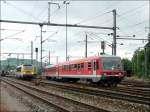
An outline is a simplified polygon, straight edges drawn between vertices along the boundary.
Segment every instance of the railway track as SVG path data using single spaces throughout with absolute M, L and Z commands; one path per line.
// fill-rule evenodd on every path
M 52 81 L 42 81 L 42 84 L 55 87 L 67 90 L 78 92 L 84 93 L 86 94 L 99 96 L 112 98 L 115 99 L 123 100 L 128 101 L 135 103 L 150 105 L 150 99 L 149 90 L 143 91 L 143 93 L 141 89 L 137 89 L 135 90 L 131 87 L 127 87 L 107 88 L 103 88 L 91 85 L 84 84 L 78 83 L 64 83 Z
M 107 90 L 120 92 L 133 95 L 137 95 L 146 97 L 150 97 L 150 88 L 140 87 L 127 86 L 127 82 L 126 80 L 126 85 L 121 85 L 123 84 L 119 85 L 117 86 L 119 87 L 106 87 L 98 86 L 94 84 L 89 84 L 80 82 L 76 83 L 70 83 L 72 84 L 79 85 L 77 86 L 88 87 L 86 86 L 94 88 L 99 89 Z M 69 85 L 71 84 L 69 83 L 68 83 Z M 134 81 L 133 83 L 135 84 Z M 148 84 L 147 82 L 146 84 Z
M 108 87 L 98 86 L 94 84 L 90 84 L 80 83 L 75 83 L 78 84 L 80 86 L 85 86 L 86 88 L 86 86 L 98 89 L 109 90 L 114 91 L 121 92 L 129 94 L 138 95 L 143 96 L 150 97 L 150 88 L 143 88 L 139 87 L 141 88 L 137 87 L 130 87 L 123 85 L 119 85 L 116 87 Z
M 150 88 L 144 89 L 146 88 L 140 88 L 130 87 L 119 85 L 117 86 L 119 87 L 100 87 L 95 85 L 91 85 L 93 86 L 89 86 L 91 87 L 99 89 L 109 90 L 114 91 L 125 93 L 133 95 L 132 94 L 134 95 L 138 95 L 143 96 L 150 97 Z
M 48 81 L 44 81 L 41 83 L 45 84 L 49 84 L 47 85 L 63 89 L 72 91 L 79 92 L 91 95 L 106 97 L 107 97 L 115 99 L 123 100 L 135 103 L 143 104 L 148 105 L 150 105 L 150 97 L 141 96 L 133 94 L 129 94 L 116 91 L 114 91 L 103 89 L 97 89 L 95 90 L 94 88 L 90 88 L 86 87 L 68 84 L 62 84 Z
M 125 93 L 130 94 L 142 96 L 146 97 L 150 97 L 150 90 L 145 90 L 133 88 L 131 87 L 132 88 L 128 87 L 120 87 L 116 88 L 110 88 L 106 90 L 109 90 L 116 91 Z
M 138 81 L 132 81 L 134 82 L 129 81 L 125 81 L 127 80 L 123 81 L 120 85 L 119 83 L 118 87 L 106 87 L 98 86 L 94 84 L 89 84 L 80 82 L 76 83 L 71 83 L 74 84 L 81 86 L 83 86 L 87 87 L 85 86 L 92 87 L 97 89 L 101 89 L 114 91 L 121 92 L 129 94 L 137 95 L 146 97 L 150 97 L 150 87 L 148 88 L 146 87 L 150 86 L 150 84 L 148 82 L 143 84 L 142 82 L 141 82 L 136 85 L 142 85 L 142 87 L 139 87 L 135 86 L 137 82 Z M 68 84 L 70 84 L 69 82 Z
M 32 96 L 46 103 L 46 104 L 50 104 L 51 105 L 58 110 L 62 112 L 69 112 L 78 111 L 83 112 L 81 111 L 86 112 L 84 111 L 89 112 L 111 112 L 111 111 L 103 109 L 90 105 L 74 100 L 67 98 L 57 95 L 53 94 L 49 92 L 44 89 L 43 89 L 27 84 L 24 83 L 13 79 L 3 78 L 2 77 L 2 81 L 3 81 L 8 84 L 26 93 L 27 94 Z
M 124 85 L 131 87 L 139 87 L 146 88 L 150 88 L 150 82 L 146 82 L 134 81 L 130 81 L 124 80 L 119 84 Z

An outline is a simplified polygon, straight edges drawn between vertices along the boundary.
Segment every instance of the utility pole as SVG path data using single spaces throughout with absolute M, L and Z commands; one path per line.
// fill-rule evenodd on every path
M 66 4 L 66 61 L 68 61 L 68 47 L 67 43 L 68 45 L 67 41 L 68 43 L 67 30 L 68 30 L 67 27 L 67 18 L 68 20 L 67 15 L 67 5 L 70 3 L 65 1 L 64 2 L 65 6 Z
M 36 56 L 36 60 L 38 63 L 38 48 L 35 48 Z M 38 65 L 38 64 L 39 63 L 35 64 Z
M 48 2 L 48 23 L 50 23 L 50 2 Z
M 31 41 L 31 64 L 33 64 L 33 41 Z
M 17 67 L 19 64 L 19 54 L 17 54 Z
M 113 50 L 114 46 L 113 48 L 113 42 L 112 45 L 112 56 L 114 54 Z
M 36 56 L 36 73 L 38 73 L 38 48 L 35 48 Z
M 0 37 L 0 73 L 2 71 L 1 60 L 1 34 Z M 1 74 L 0 76 L 1 78 Z
M 138 61 L 139 56 L 138 55 L 139 51 L 137 49 L 137 62 L 136 69 L 137 67 L 136 72 L 137 74 L 138 72 L 138 70 L 139 66 L 138 68 L 139 63 L 139 59 Z
M 85 43 L 85 57 L 87 57 L 87 34 L 86 32 Z
M 114 17 L 113 22 L 113 55 L 116 55 L 116 10 L 115 9 L 111 12 L 113 12 L 113 19 Z
M 42 36 L 42 30 L 43 24 L 39 24 L 41 31 L 41 41 L 40 39 L 41 43 L 40 41 L 41 45 L 41 58 L 40 56 L 41 62 L 41 66 L 40 64 L 41 70 L 41 75 L 42 73 L 42 39 L 43 41 Z
M 148 48 L 144 47 L 144 57 L 145 55 L 144 62 L 145 60 L 144 64 L 144 66 L 145 70 L 144 68 L 145 72 L 145 79 L 147 76 L 147 49 Z
M 50 64 L 50 49 L 49 51 L 49 66 Z
M 101 44 L 102 54 L 106 53 L 104 52 L 105 48 L 105 41 L 101 41 Z
M 23 65 L 24 63 L 24 53 L 22 54 L 23 58 Z

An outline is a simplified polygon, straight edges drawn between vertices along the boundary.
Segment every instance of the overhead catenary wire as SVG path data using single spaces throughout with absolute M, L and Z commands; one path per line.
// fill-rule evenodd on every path
M 120 14 L 117 16 L 118 18 L 117 18 L 117 23 L 121 22 L 120 20 L 126 20 L 127 22 L 126 23 L 128 23 L 128 20 L 126 20 L 126 18 L 128 19 L 130 16 L 125 16 L 125 15 L 131 15 L 131 14 L 137 13 L 138 9 L 143 8 L 144 5 L 147 5 L 145 3 L 135 8 L 130 9 L 130 10 L 126 11 L 121 14 Z M 107 19 L 102 22 L 106 24 L 108 24 L 113 21 L 110 21 L 111 19 Z M 124 17 L 125 16 L 125 17 Z
M 100 16 L 102 16 L 112 11 L 108 11 L 104 13 L 104 11 L 109 10 L 110 10 L 110 7 L 112 10 L 112 7 L 109 6 L 105 8 L 104 9 L 99 11 L 95 14 L 97 16 L 89 17 L 85 18 L 87 19 L 82 20 L 77 23 L 74 24 L 79 24 L 84 22 L 89 21 L 96 18 Z M 118 3 L 118 0 L 116 4 L 116 2 L 110 5 L 114 7 L 115 6 L 119 5 L 121 2 L 119 1 Z M 100 14 L 100 12 L 101 12 L 101 13 Z
M 95 36 L 93 37 L 99 40 L 101 40 L 105 41 L 110 44 L 113 44 L 107 40 L 104 39 L 97 35 L 93 33 L 91 33 L 89 34 Z
M 66 7 L 65 6 L 62 2 L 62 5 L 60 5 L 60 8 L 58 8 L 51 13 L 51 17 L 55 16 L 59 11 L 60 10 Z
M 28 16 L 31 17 L 36 21 L 38 18 L 37 18 L 30 13 L 27 12 L 21 8 L 16 6 L 13 4 L 9 2 L 10 3 L 6 2 L 7 5 L 11 6 L 16 9 L 22 13 L 23 13 Z M 39 21 L 41 21 L 40 19 Z
M 5 31 L 5 30 L 8 31 L 6 30 L 11 31 L 22 31 L 24 30 L 13 29 L 1 28 L 0 29 L 0 30 Z
M 14 34 L 7 36 L 1 39 L 0 41 L 6 39 L 8 39 L 9 38 L 17 35 L 24 32 L 25 30 L 18 32 Z
M 49 36 L 44 40 L 42 41 L 43 43 L 48 40 L 49 42 L 50 39 L 49 38 L 54 36 L 54 35 L 58 33 L 59 32 L 55 32 Z M 54 40 L 50 40 L 53 41 L 54 43 Z
M 109 13 L 113 11 L 109 11 L 98 15 L 93 18 L 88 18 L 77 23 L 74 24 L 80 24 L 84 22 L 85 23 L 89 21 L 93 20 L 99 17 Z
M 35 9 L 39 1 L 34 1 L 34 4 L 31 10 L 32 14 L 33 13 L 37 10 Z
M 119 19 L 123 18 L 123 16 L 137 12 L 138 9 L 145 8 L 142 6 L 146 6 L 147 4 L 148 3 L 144 4 L 146 3 L 143 4 L 139 6 L 128 10 L 120 14 L 119 14 L 118 18 L 119 16 L 118 20 Z
M 144 20 L 138 23 L 130 25 L 123 27 L 121 28 L 132 28 L 142 24 L 144 24 L 148 21 L 150 20 L 148 19 L 149 20 Z
M 58 8 L 52 12 L 50 16 L 51 16 L 51 18 L 55 16 L 56 16 L 56 15 L 59 11 L 60 10 L 66 7 L 65 6 L 62 2 L 62 5 L 59 5 L 59 8 Z M 44 21 L 47 21 L 47 14 L 44 19 Z M 43 17 L 44 17 L 44 16 L 43 15 Z M 45 20 L 45 18 L 46 18 L 46 19 Z
M 137 11 L 138 11 L 138 9 L 145 8 L 143 7 L 145 5 L 145 6 L 148 6 L 146 4 L 143 4 L 139 6 L 131 9 L 125 12 L 124 12 L 118 16 L 118 23 L 122 22 L 122 19 L 124 22 L 129 23 L 130 16 L 132 14 L 132 15 L 135 15 L 135 13 L 138 13 Z M 125 15 L 128 15 L 128 16 L 125 16 Z M 124 17 L 125 16 L 125 17 Z

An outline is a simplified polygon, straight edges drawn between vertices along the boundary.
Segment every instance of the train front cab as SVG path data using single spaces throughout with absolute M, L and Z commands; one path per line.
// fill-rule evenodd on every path
M 36 72 L 36 68 L 32 65 L 22 65 L 18 67 L 17 66 L 16 73 L 16 77 L 19 78 L 27 78 L 28 79 L 35 78 Z
M 99 62 L 100 66 L 100 67 L 99 71 L 97 75 L 101 75 L 101 78 L 99 82 L 97 83 L 99 83 L 110 86 L 112 85 L 116 86 L 117 84 L 121 82 L 121 81 L 124 77 L 124 72 L 122 66 L 120 57 L 112 56 L 114 57 L 104 57 L 100 58 Z

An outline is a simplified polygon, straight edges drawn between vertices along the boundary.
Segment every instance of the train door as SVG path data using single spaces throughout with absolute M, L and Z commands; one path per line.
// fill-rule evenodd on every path
M 97 64 L 96 60 L 94 60 L 93 65 L 93 75 L 96 76 Z

